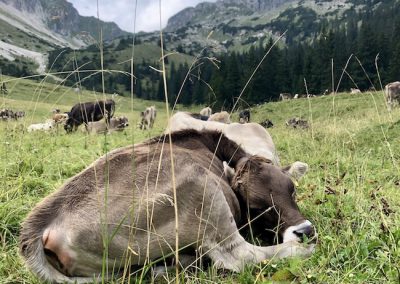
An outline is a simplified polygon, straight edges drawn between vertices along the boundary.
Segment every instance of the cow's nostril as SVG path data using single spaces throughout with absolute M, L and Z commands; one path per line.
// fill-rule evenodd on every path
M 62 271 L 64 268 L 64 266 L 59 259 L 57 255 L 57 254 L 50 250 L 45 248 L 44 251 L 45 254 L 50 263 L 53 264 L 54 267 Z
M 315 231 L 313 226 L 311 225 L 307 225 L 292 232 L 296 235 L 301 239 L 303 239 L 305 237 L 309 239 L 313 238 L 315 235 Z

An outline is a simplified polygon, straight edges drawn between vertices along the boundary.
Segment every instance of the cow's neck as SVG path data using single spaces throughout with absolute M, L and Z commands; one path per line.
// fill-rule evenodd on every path
M 222 161 L 228 162 L 230 166 L 235 168 L 242 158 L 247 158 L 249 155 L 239 146 L 234 142 L 229 139 L 224 135 L 217 131 L 205 130 L 200 132 L 195 130 L 190 129 L 188 130 L 184 130 L 171 133 L 171 137 L 173 144 L 179 145 L 185 147 L 189 147 L 195 150 L 199 145 L 199 143 L 203 144 L 210 152 L 215 153 L 215 156 Z M 167 134 L 159 137 L 154 138 L 148 141 L 147 144 L 160 143 L 164 142 L 168 143 L 169 139 L 169 135 Z
M 222 161 L 228 162 L 230 166 L 235 168 L 236 166 L 242 158 L 248 157 L 248 155 L 241 147 L 221 133 L 216 131 L 205 131 L 201 133 L 199 140 L 212 152 Z

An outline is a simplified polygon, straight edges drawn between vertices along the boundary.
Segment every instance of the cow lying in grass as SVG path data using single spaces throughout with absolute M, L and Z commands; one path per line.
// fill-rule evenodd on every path
M 119 117 L 115 117 L 111 118 L 109 123 L 105 120 L 98 121 L 94 122 L 89 122 L 86 128 L 84 129 L 89 133 L 95 134 L 98 133 L 110 133 L 114 131 L 121 131 L 125 129 L 125 128 L 129 126 L 128 119 L 127 117 L 123 116 L 117 116 Z
M 257 263 L 267 259 L 295 256 L 306 257 L 312 253 L 314 245 L 306 245 L 293 241 L 266 247 L 255 246 L 247 242 L 240 234 L 237 226 L 247 211 L 257 212 L 264 221 L 265 229 L 273 229 L 279 224 L 279 233 L 284 236 L 295 228 L 300 228 L 293 234 L 313 236 L 312 226 L 301 214 L 294 199 L 294 185 L 286 170 L 276 166 L 266 159 L 249 155 L 235 143 L 219 132 L 187 130 L 171 134 L 171 141 L 168 135 L 139 144 L 115 150 L 102 157 L 67 182 L 35 207 L 24 222 L 20 234 L 20 251 L 30 269 L 44 280 L 61 283 L 85 283 L 98 279 L 103 271 L 108 271 L 107 277 L 133 265 L 144 265 L 148 259 L 154 260 L 170 254 L 175 250 L 175 205 L 177 205 L 180 248 L 190 248 L 210 258 L 216 267 L 239 271 L 247 264 Z M 227 161 L 237 174 L 232 184 L 239 184 L 232 188 L 223 173 L 223 161 Z M 177 201 L 173 196 L 171 156 L 175 166 L 174 180 Z M 168 145 L 173 141 L 173 155 Z M 244 176 L 253 182 L 244 182 Z M 161 148 L 162 141 L 168 144 Z M 307 228 L 298 225 L 309 224 Z
M 46 131 L 44 132 L 54 129 L 55 124 L 54 120 L 50 119 L 47 119 L 45 123 L 41 123 L 33 124 L 29 125 L 27 129 L 28 132 L 41 131 Z

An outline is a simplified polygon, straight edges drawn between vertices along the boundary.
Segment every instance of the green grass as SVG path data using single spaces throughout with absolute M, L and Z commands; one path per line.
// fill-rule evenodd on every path
M 268 118 L 276 125 L 270 130 L 284 165 L 299 160 L 309 163 L 310 171 L 299 183 L 297 190 L 297 200 L 302 212 L 317 227 L 319 242 L 316 250 L 312 257 L 306 260 L 293 259 L 251 266 L 240 274 L 222 273 L 213 269 L 194 275 L 181 275 L 182 282 L 203 283 L 223 282 L 228 283 L 400 283 L 400 173 L 399 168 L 400 150 L 400 108 L 389 114 L 386 110 L 382 92 L 355 95 L 341 94 L 334 96 L 269 103 L 252 109 L 252 121 L 260 122 Z M 50 110 L 56 107 L 67 112 L 74 103 L 104 97 L 85 91 L 80 97 L 69 88 L 18 79 L 7 84 L 10 94 L 0 98 L 0 108 L 21 109 L 27 111 L 27 118 L 16 122 L 0 122 L 0 283 L 41 283 L 24 266 L 17 247 L 20 224 L 27 214 L 42 198 L 58 188 L 69 178 L 80 171 L 108 150 L 138 142 L 161 133 L 167 122 L 164 104 L 128 98 L 118 98 L 116 115 L 126 115 L 130 120 L 130 127 L 124 132 L 108 135 L 86 136 L 81 131 L 67 136 L 62 129 L 47 134 L 39 133 L 26 133 L 25 129 L 31 123 L 41 122 L 51 116 Z M 136 126 L 140 111 L 154 103 L 158 110 L 155 127 L 151 132 L 137 130 Z M 296 116 L 307 119 L 311 126 L 308 130 L 293 129 L 285 126 L 285 120 Z

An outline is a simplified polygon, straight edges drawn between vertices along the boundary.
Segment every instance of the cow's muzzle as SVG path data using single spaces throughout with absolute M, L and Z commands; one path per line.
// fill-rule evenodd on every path
M 304 239 L 315 241 L 317 240 L 317 234 L 314 227 L 310 221 L 307 220 L 297 225 L 288 227 L 284 232 L 283 235 L 283 243 L 291 241 L 296 241 L 300 242 L 304 241 Z

